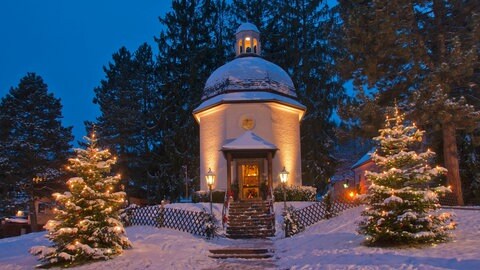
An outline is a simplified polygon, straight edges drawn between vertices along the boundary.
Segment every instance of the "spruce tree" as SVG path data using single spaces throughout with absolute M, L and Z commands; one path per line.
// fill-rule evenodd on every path
M 87 123 L 87 130 L 91 130 L 95 126 L 100 138 L 99 145 L 110 149 L 118 156 L 118 161 L 115 167 L 123 176 L 124 181 L 134 184 L 127 186 L 129 193 L 139 189 L 139 187 L 145 185 L 148 178 L 148 169 L 156 162 L 153 153 L 160 143 L 160 132 L 155 109 L 159 100 L 157 91 L 158 85 L 156 73 L 156 66 L 151 48 L 148 44 L 143 43 L 133 54 L 123 47 L 113 54 L 111 63 L 104 69 L 106 77 L 95 90 L 94 102 L 100 106 L 101 114 L 95 123 Z
M 73 138 L 70 127 L 64 127 L 61 122 L 62 116 L 60 99 L 55 98 L 53 94 L 48 92 L 48 88 L 41 77 L 33 73 L 29 73 L 21 79 L 17 87 L 11 88 L 9 92 L 0 102 L 0 122 L 1 126 L 0 137 L 0 180 L 4 185 L 3 190 L 26 194 L 30 211 L 31 224 L 33 232 L 37 230 L 36 212 L 34 205 L 34 199 L 51 194 L 52 189 L 58 189 L 63 173 L 62 166 L 66 161 L 69 154 L 70 144 Z M 15 198 L 11 198 L 13 202 Z
M 66 168 L 76 175 L 67 181 L 68 191 L 62 194 L 58 193 L 53 194 L 60 208 L 55 209 L 56 214 L 55 219 L 48 221 L 45 227 L 48 231 L 47 237 L 53 242 L 53 247 L 38 246 L 32 248 L 30 252 L 49 265 L 60 265 L 66 267 L 92 260 L 108 259 L 115 255 L 122 253 L 123 249 L 131 247 L 131 243 L 126 236 L 124 228 L 120 220 L 118 212 L 125 202 L 125 192 L 116 190 L 116 186 L 121 179 L 120 175 L 111 176 L 111 166 L 115 164 L 116 158 L 112 158 L 109 151 L 97 148 L 97 140 L 94 133 L 88 138 L 86 137 L 88 147 L 84 149 L 75 149 L 76 157 L 69 159 L 70 165 Z
M 185 172 L 183 168 L 186 164 L 187 168 L 198 168 L 199 142 L 199 133 L 198 128 L 191 113 L 200 103 L 203 90 L 208 76 L 226 60 L 225 52 L 228 44 L 224 39 L 228 36 L 230 44 L 233 35 L 228 34 L 231 30 L 217 29 L 223 19 L 228 18 L 228 11 L 224 1 L 188 0 L 179 1 L 175 0 L 172 4 L 172 10 L 159 20 L 165 28 L 156 39 L 159 50 L 157 59 L 159 80 L 161 85 L 159 93 L 161 99 L 155 113 L 158 117 L 158 123 L 162 133 L 160 153 L 157 169 L 149 174 L 158 182 L 158 188 L 156 192 L 160 199 L 168 197 L 175 201 L 183 190 Z M 189 170 L 190 178 L 198 179 L 198 170 Z
M 372 182 L 364 198 L 367 206 L 361 214 L 367 218 L 360 223 L 359 233 L 366 235 L 366 243 L 370 245 L 405 245 L 446 241 L 449 237 L 448 230 L 454 229 L 456 225 L 451 219 L 451 214 L 446 212 L 440 213 L 436 212 L 439 206 L 437 194 L 449 191 L 445 186 L 430 187 L 436 177 L 446 173 L 446 169 L 439 166 L 434 167 L 430 165 L 435 153 L 429 150 L 425 151 L 416 150 L 423 139 L 424 132 L 412 124 L 405 123 L 403 116 L 396 106 L 394 116 L 387 116 L 384 128 L 379 130 L 380 135 L 374 138 L 378 145 L 376 150 L 372 155 L 372 159 L 379 168 L 379 172 L 366 171 L 366 180 Z

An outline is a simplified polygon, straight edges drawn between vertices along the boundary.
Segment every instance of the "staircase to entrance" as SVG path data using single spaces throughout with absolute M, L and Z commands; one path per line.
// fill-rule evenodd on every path
M 263 238 L 275 236 L 275 215 L 273 211 L 272 201 L 253 200 L 251 201 L 243 201 L 231 202 L 229 207 L 226 234 L 227 238 L 240 239 Z

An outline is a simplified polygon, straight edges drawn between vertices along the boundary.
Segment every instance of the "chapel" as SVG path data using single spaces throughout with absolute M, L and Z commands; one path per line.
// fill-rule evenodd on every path
M 288 171 L 287 185 L 302 185 L 300 134 L 300 123 L 307 108 L 298 101 L 295 87 L 287 72 L 277 65 L 263 58 L 259 31 L 256 26 L 250 23 L 242 23 L 235 32 L 235 59 L 216 69 L 207 80 L 203 93 L 201 104 L 192 112 L 200 128 L 200 168 L 201 190 L 209 190 L 205 178 L 206 173 L 214 173 L 216 177 L 213 189 L 227 191 L 227 195 L 235 193 L 236 200 L 260 200 L 266 196 L 270 196 L 272 188 L 280 184 L 279 173 Z

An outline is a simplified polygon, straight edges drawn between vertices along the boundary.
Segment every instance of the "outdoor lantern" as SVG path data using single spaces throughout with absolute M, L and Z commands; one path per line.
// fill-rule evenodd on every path
M 210 167 L 206 175 L 205 176 L 206 182 L 209 187 L 210 191 L 211 190 L 215 180 L 215 175 L 211 170 L 211 169 Z
M 213 215 L 212 200 L 212 187 L 214 183 L 215 179 L 215 175 L 211 170 L 211 168 L 210 167 L 206 175 L 205 176 L 207 185 L 208 185 L 210 193 L 210 209 L 211 215 Z
M 280 179 L 283 184 L 287 184 L 286 183 L 288 179 L 289 172 L 285 170 L 287 169 L 284 166 L 283 169 L 280 173 Z
M 282 171 L 279 174 L 282 185 L 283 183 L 283 188 L 284 206 L 284 211 L 286 212 L 287 207 L 286 204 L 286 185 L 288 178 L 289 172 L 287 171 L 286 170 L 285 166 L 284 166 Z

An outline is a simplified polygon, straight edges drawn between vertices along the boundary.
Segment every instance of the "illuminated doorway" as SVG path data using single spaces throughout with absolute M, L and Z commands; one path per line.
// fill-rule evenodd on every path
M 262 181 L 266 180 L 261 178 L 265 178 L 265 174 L 263 170 L 264 159 L 250 159 L 248 160 L 238 160 L 237 165 L 237 175 L 239 183 L 239 195 L 240 199 L 245 200 L 257 200 L 262 199 L 261 187 Z

